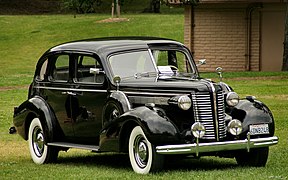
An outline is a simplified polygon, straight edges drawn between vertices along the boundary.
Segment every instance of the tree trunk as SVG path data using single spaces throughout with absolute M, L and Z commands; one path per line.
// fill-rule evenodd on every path
M 112 0 L 112 10 L 111 14 L 112 18 L 114 18 L 114 14 L 116 13 L 116 17 L 119 18 L 120 16 L 120 7 L 119 0 Z
M 285 25 L 284 43 L 284 49 L 283 58 L 282 71 L 288 71 L 288 1 L 286 4 L 286 10 Z
M 160 13 L 160 4 L 161 6 L 160 0 L 151 0 L 149 6 L 149 8 L 145 11 L 147 12 L 156 13 Z
M 160 0 L 154 0 L 153 5 L 153 12 L 156 13 L 160 13 Z

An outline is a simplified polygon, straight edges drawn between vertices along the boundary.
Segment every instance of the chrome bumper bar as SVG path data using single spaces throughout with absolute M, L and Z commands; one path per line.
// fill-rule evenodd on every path
M 156 152 L 160 154 L 192 154 L 196 153 L 197 157 L 199 153 L 208 152 L 226 151 L 233 150 L 238 150 L 245 149 L 249 152 L 251 148 L 255 148 L 264 147 L 275 145 L 278 143 L 278 138 L 277 136 L 262 138 L 250 139 L 250 137 L 248 134 L 247 139 L 243 140 L 228 141 L 222 142 L 201 143 L 185 144 L 173 145 L 169 145 L 157 146 L 156 148 Z

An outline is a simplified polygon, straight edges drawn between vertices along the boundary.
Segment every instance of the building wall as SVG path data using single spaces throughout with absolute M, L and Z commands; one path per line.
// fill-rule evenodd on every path
M 273 6 L 270 6 L 266 8 L 261 12 L 261 54 L 260 52 L 261 57 L 260 68 L 261 71 L 280 71 L 282 68 L 283 60 L 284 44 L 283 46 L 284 38 L 284 34 L 285 10 L 282 10 L 282 11 L 277 8 L 273 8 Z
M 206 59 L 207 64 L 199 68 L 200 71 L 215 71 L 216 67 L 221 66 L 226 71 L 261 71 L 261 31 L 262 13 L 264 6 L 260 8 L 258 5 L 254 7 L 247 3 L 230 4 L 224 3 L 218 3 L 216 4 L 202 4 L 194 7 L 190 6 L 185 6 L 184 42 L 190 49 L 194 55 L 195 60 L 202 59 Z M 284 37 L 284 34 L 278 34 L 278 36 Z

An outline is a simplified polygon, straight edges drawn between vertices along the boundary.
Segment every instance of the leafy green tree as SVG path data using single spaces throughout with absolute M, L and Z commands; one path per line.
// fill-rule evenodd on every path
M 106 11 L 109 10 L 107 4 L 109 1 L 114 9 L 112 9 L 112 16 L 115 14 L 120 15 L 120 7 L 122 7 L 126 5 L 131 5 L 132 3 L 136 4 L 139 3 L 139 0 L 62 0 L 63 2 L 64 7 L 67 9 L 73 10 L 75 13 L 79 14 L 95 12 L 98 6 L 104 5 L 104 8 L 106 8 Z M 145 0 L 145 4 L 146 2 L 147 4 L 145 11 L 147 12 L 160 13 L 160 8 L 161 3 L 168 3 L 164 0 Z
M 95 11 L 94 7 L 97 6 L 101 5 L 102 1 L 100 0 L 62 0 L 64 1 L 63 3 L 65 8 L 68 9 L 74 10 L 75 12 L 80 14 L 87 13 L 95 12 Z

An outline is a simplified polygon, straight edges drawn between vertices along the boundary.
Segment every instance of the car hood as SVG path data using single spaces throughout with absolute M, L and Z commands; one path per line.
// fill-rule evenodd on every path
M 122 81 L 119 86 L 120 89 L 130 90 L 134 89 L 138 91 L 169 91 L 177 93 L 178 92 L 191 92 L 191 90 L 196 91 L 211 91 L 212 88 L 215 88 L 216 84 L 206 79 L 196 79 L 181 77 L 159 77 L 157 78 L 145 78 Z

